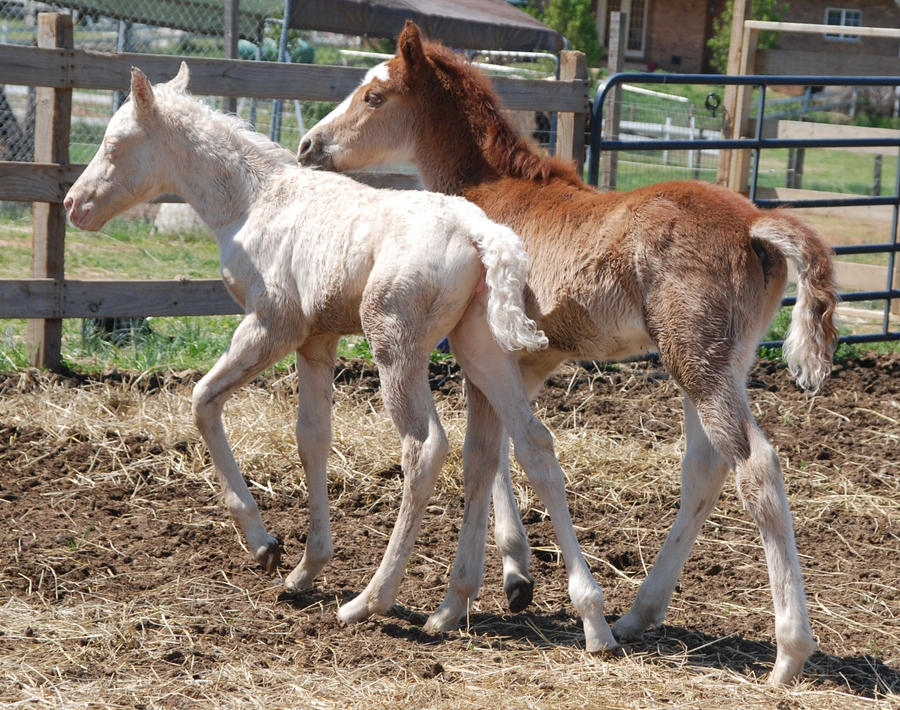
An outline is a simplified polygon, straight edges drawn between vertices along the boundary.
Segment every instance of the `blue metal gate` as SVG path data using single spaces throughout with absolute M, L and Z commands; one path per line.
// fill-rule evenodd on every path
M 766 92 L 767 86 L 900 86 L 900 77 L 768 76 L 756 75 L 740 76 L 726 75 L 633 73 L 620 73 L 611 76 L 597 93 L 593 104 L 592 127 L 588 160 L 589 184 L 598 185 L 600 155 L 602 151 L 641 150 L 751 149 L 752 158 L 748 197 L 760 207 L 769 208 L 784 205 L 794 207 L 826 207 L 892 205 L 891 235 L 889 241 L 881 244 L 845 245 L 833 247 L 836 255 L 874 253 L 886 253 L 888 257 L 886 283 L 883 290 L 840 293 L 843 302 L 884 301 L 882 329 L 879 333 L 841 336 L 841 342 L 854 343 L 900 340 L 900 331 L 890 330 L 890 314 L 892 301 L 900 298 L 900 284 L 892 283 L 899 245 L 897 235 L 900 212 L 900 131 L 892 138 L 825 138 L 811 139 L 763 138 L 763 132 Z M 609 140 L 602 137 L 603 111 L 607 97 L 615 86 L 627 82 L 635 84 L 654 84 L 745 85 L 759 88 L 754 137 L 734 139 L 652 140 Z M 898 151 L 898 163 L 893 195 L 884 196 L 797 200 L 780 200 L 758 199 L 756 195 L 761 150 L 767 148 L 824 148 L 828 147 L 880 147 L 893 148 Z M 793 306 L 797 299 L 790 297 L 783 299 L 783 306 Z M 762 345 L 780 345 L 782 342 L 767 342 Z

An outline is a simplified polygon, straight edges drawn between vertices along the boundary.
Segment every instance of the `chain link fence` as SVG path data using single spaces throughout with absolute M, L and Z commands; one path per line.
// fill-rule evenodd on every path
M 718 149 L 669 150 L 665 148 L 664 141 L 718 139 L 722 136 L 723 116 L 720 108 L 722 92 L 711 91 L 705 95 L 689 97 L 634 84 L 623 84 L 618 109 L 619 116 L 618 133 L 610 138 L 626 141 L 659 140 L 661 148 L 654 150 L 618 150 L 615 182 L 617 189 L 626 190 L 664 181 L 690 179 L 716 182 L 718 167 Z
M 165 54 L 204 57 L 225 57 L 223 4 L 214 0 L 73 0 L 69 2 L 51 3 L 28 0 L 0 0 L 0 43 L 36 45 L 37 14 L 41 12 L 66 12 L 73 15 L 75 48 L 95 51 Z M 289 149 L 295 149 L 305 129 L 334 106 L 326 102 L 291 103 L 242 99 L 237 102 L 237 113 Z M 70 157 L 72 163 L 86 163 L 96 150 L 110 116 L 125 98 L 123 92 L 79 90 L 73 92 Z M 33 156 L 34 88 L 6 84 L 0 87 L 0 160 L 30 161 Z M 242 59 L 276 60 L 283 10 L 283 0 L 244 0 L 241 4 L 239 54 Z M 316 60 L 314 47 L 295 32 L 291 32 L 288 46 L 290 62 L 310 62 Z M 356 38 L 316 37 L 317 43 L 329 41 L 352 45 Z M 339 54 L 326 46 L 322 52 L 325 63 L 333 63 Z M 208 96 L 208 101 L 217 108 L 224 108 L 220 99 Z
M 37 2 L 33 0 L 0 0 L 0 43 L 36 45 L 37 13 L 49 11 L 66 12 L 73 14 L 75 48 L 95 51 L 164 54 L 204 57 L 225 57 L 224 10 L 222 0 L 66 0 L 62 2 Z M 304 132 L 334 107 L 330 102 L 288 102 L 239 99 L 236 106 L 237 114 L 292 151 L 296 148 Z M 360 38 L 323 33 L 290 31 L 287 51 L 291 62 L 372 66 L 382 58 L 376 50 L 392 52 L 391 42 L 369 42 L 363 48 Z M 125 98 L 122 92 L 76 90 L 73 95 L 70 162 L 86 163 L 95 152 L 109 118 Z M 24 86 L 0 85 L 0 160 L 31 161 L 33 154 L 34 89 Z M 283 0 L 241 0 L 239 19 L 239 57 L 246 60 L 276 61 L 284 8 Z M 487 64 L 488 73 L 536 77 L 554 77 L 556 60 L 550 55 L 496 57 L 493 52 L 477 58 Z M 516 122 L 539 143 L 548 148 L 554 139 L 550 117 L 543 115 L 522 115 Z M 218 98 L 207 97 L 216 108 L 226 108 Z

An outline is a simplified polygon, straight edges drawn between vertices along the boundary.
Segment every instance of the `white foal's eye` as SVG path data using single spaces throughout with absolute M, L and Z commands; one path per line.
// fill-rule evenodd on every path
M 108 140 L 104 142 L 104 150 L 106 154 L 110 157 L 114 155 L 118 147 L 117 143 L 113 141 Z

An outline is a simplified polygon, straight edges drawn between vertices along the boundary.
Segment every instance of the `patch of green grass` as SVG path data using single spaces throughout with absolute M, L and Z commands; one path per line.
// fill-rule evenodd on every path
M 870 343 L 858 344 L 840 343 L 836 349 L 833 358 L 834 362 L 841 362 L 862 357 L 866 352 L 885 353 L 891 353 L 900 351 L 900 341 L 883 341 Z M 764 341 L 777 341 L 782 340 L 786 337 L 791 320 L 791 307 L 782 307 L 776 314 L 767 332 L 763 338 Z M 776 347 L 764 346 L 759 348 L 759 356 L 764 359 L 775 360 L 783 360 L 782 347 Z M 840 335 L 848 335 L 849 331 L 845 328 L 839 328 Z
M 109 339 L 89 320 L 67 319 L 63 321 L 62 347 L 63 365 L 69 369 L 84 372 L 103 372 L 116 369 L 142 371 L 179 370 L 192 369 L 207 371 L 227 348 L 234 330 L 240 320 L 241 316 L 197 316 L 189 317 L 147 318 L 148 329 L 138 328 L 132 333 L 120 333 Z M 30 365 L 25 344 L 26 320 L 0 320 L 0 370 L 21 369 Z M 288 367 L 293 358 L 282 363 L 282 367 Z
M 101 372 L 115 369 L 147 371 L 195 369 L 206 372 L 227 348 L 241 316 L 197 316 L 193 317 L 157 317 L 145 319 L 132 332 L 119 332 L 111 337 L 86 319 L 67 319 L 63 321 L 62 345 L 63 363 L 69 369 L 88 372 Z M 214 239 L 202 229 L 173 236 L 158 234 L 149 220 L 118 218 L 110 221 L 100 232 L 86 232 L 70 226 L 67 231 L 65 258 L 67 278 L 82 279 L 131 278 L 137 279 L 198 278 L 218 278 L 220 269 L 218 251 Z M 30 272 L 31 248 L 31 209 L 5 204 L 0 212 L 0 278 L 26 278 Z M 26 321 L 21 319 L 0 320 L 0 370 L 21 369 L 30 365 L 25 342 Z M 371 348 L 363 337 L 343 338 L 338 350 L 340 356 L 372 358 Z M 282 371 L 292 366 L 296 357 L 292 354 L 273 367 Z M 435 351 L 432 358 L 440 362 L 453 356 Z
M 875 155 L 832 149 L 805 149 L 802 183 L 803 189 L 864 195 L 871 195 L 873 190 Z M 761 154 L 758 185 L 764 187 L 785 187 L 788 162 L 788 149 L 766 149 Z M 897 165 L 897 155 L 890 156 L 886 148 L 882 160 L 880 195 L 886 196 L 894 194 Z

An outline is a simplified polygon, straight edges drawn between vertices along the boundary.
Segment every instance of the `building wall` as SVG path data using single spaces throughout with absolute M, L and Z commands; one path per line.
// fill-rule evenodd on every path
M 631 67 L 639 69 L 660 69 L 683 73 L 710 72 L 709 53 L 706 42 L 712 33 L 712 20 L 723 12 L 726 0 L 646 0 L 648 4 L 647 27 L 643 57 L 626 57 L 626 63 Z M 784 21 L 824 25 L 826 8 L 861 10 L 863 26 L 900 28 L 900 6 L 888 0 L 788 0 L 788 8 Z M 827 40 L 820 34 L 782 33 L 777 47 L 784 49 L 831 53 L 900 56 L 900 40 L 880 38 L 861 38 L 855 41 Z M 592 12 L 607 13 L 610 7 L 620 5 L 614 0 L 592 0 Z M 598 20 L 598 26 L 603 27 L 606 20 Z
M 790 0 L 785 21 L 815 24 L 824 24 L 826 8 L 861 10 L 863 26 L 900 28 L 900 8 L 893 2 L 886 0 L 835 0 L 828 2 L 809 0 Z M 897 57 L 900 50 L 900 40 L 892 39 L 864 37 L 854 41 L 827 40 L 820 34 L 783 33 L 779 39 L 778 48 L 783 49 L 824 52 L 839 52 L 843 54 L 870 54 Z
M 697 73 L 709 70 L 706 40 L 712 32 L 712 18 L 721 13 L 727 0 L 646 0 L 648 4 L 647 23 L 643 55 L 639 56 L 625 56 L 628 66 L 639 69 L 663 69 L 669 71 L 685 73 Z M 591 10 L 598 19 L 598 30 L 606 34 L 609 9 L 618 9 L 620 3 L 615 0 L 592 0 Z M 607 37 L 601 35 L 600 39 L 605 45 Z M 603 17 L 598 17 L 598 13 L 603 13 Z
M 650 69 L 659 68 L 674 72 L 693 73 L 702 71 L 706 52 L 706 37 L 709 2 L 693 0 L 658 0 L 650 4 L 648 16 L 644 59 Z

